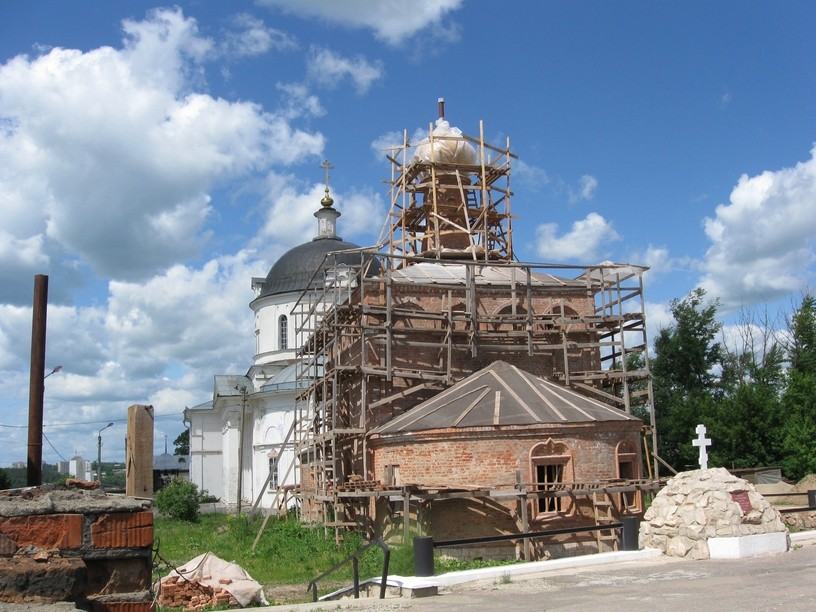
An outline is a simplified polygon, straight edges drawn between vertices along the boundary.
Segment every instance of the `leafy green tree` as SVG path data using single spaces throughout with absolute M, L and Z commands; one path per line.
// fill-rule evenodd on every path
M 0 490 L 4 490 L 12 488 L 12 484 L 11 480 L 7 474 L 4 469 L 0 469 Z
M 750 311 L 744 311 L 734 333 L 734 347 L 724 349 L 720 384 L 723 396 L 715 403 L 709 429 L 713 443 L 710 453 L 712 464 L 728 467 L 753 467 L 779 465 L 783 456 L 781 431 L 783 423 L 780 394 L 784 383 L 785 350 L 778 338 L 777 324 L 770 320 L 766 310 L 760 318 Z
M 798 480 L 807 474 L 816 473 L 816 298 L 808 293 L 803 298 L 799 308 L 791 318 L 789 326 L 790 340 L 788 346 L 788 354 L 790 362 L 782 402 L 784 407 L 785 421 L 782 432 L 784 456 L 782 467 L 787 477 Z
M 189 447 L 189 430 L 185 429 L 173 442 L 174 448 L 174 455 L 186 456 L 190 454 Z
M 655 356 L 651 364 L 658 444 L 657 453 L 677 470 L 696 464 L 697 450 L 691 443 L 696 425 L 705 422 L 715 412 L 714 405 L 720 391 L 717 370 L 721 365 L 723 352 L 720 343 L 714 341 L 722 326 L 715 320 L 719 301 L 705 302 L 705 290 L 697 288 L 683 299 L 671 301 L 671 311 L 674 321 L 670 326 L 660 329 L 654 343 Z

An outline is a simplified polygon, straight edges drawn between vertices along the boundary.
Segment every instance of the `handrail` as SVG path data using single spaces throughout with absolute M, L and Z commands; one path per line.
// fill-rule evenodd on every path
M 512 540 L 527 539 L 546 537 L 556 535 L 572 534 L 596 531 L 602 531 L 614 529 L 620 529 L 624 527 L 621 522 L 607 524 L 555 529 L 533 532 L 527 532 L 470 538 L 459 539 L 455 540 L 433 541 L 433 547 L 445 547 Z
M 314 603 L 318 601 L 317 592 L 317 582 L 351 561 L 353 566 L 354 586 L 354 595 L 355 599 L 359 599 L 359 573 L 358 560 L 361 555 L 374 545 L 378 545 L 383 550 L 384 554 L 382 578 L 380 588 L 380 599 L 384 599 L 386 590 L 388 571 L 390 559 L 390 549 L 381 537 L 365 545 L 341 561 L 325 572 L 316 577 L 309 582 L 307 586 L 307 591 L 311 591 Z

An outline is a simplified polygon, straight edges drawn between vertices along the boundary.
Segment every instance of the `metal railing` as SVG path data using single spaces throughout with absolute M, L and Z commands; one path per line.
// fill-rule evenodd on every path
M 533 532 L 527 532 L 470 538 L 451 540 L 433 541 L 434 547 L 448 547 L 502 541 L 538 538 L 558 535 L 573 534 L 604 530 L 620 529 L 624 527 L 623 523 L 618 522 L 607 524 L 568 528 L 555 529 Z
M 317 582 L 331 574 L 348 563 L 352 562 L 354 584 L 353 588 L 355 600 L 359 598 L 360 587 L 359 574 L 359 557 L 374 545 L 378 546 L 383 550 L 384 556 L 379 598 L 384 600 L 386 590 L 389 564 L 390 560 L 390 549 L 381 538 L 379 538 L 370 542 L 330 568 L 330 569 L 311 580 L 307 586 L 307 591 L 312 592 L 312 598 L 314 602 L 318 602 L 317 587 Z

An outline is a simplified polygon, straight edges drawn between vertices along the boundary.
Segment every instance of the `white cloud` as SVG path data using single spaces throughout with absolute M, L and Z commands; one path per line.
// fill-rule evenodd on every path
M 671 306 L 669 302 L 659 303 L 646 302 L 644 306 L 646 315 L 647 327 L 647 335 L 651 345 L 657 336 L 660 330 L 669 327 L 675 322 L 671 310 Z
M 382 220 L 386 220 L 386 209 L 380 194 L 369 189 L 353 190 L 348 193 L 340 194 L 336 197 L 335 207 L 343 213 L 339 220 L 341 236 L 345 239 L 351 238 L 353 242 L 357 242 L 362 246 L 371 246 L 376 238 L 380 228 L 375 226 Z M 362 236 L 370 236 L 372 240 L 362 243 L 353 239 Z
M 220 49 L 226 56 L 238 58 L 248 56 L 262 55 L 272 50 L 285 51 L 298 49 L 297 40 L 292 36 L 282 31 L 266 26 L 263 21 L 248 14 L 242 13 L 233 17 L 231 21 L 232 30 L 226 33 L 220 45 Z
M 326 111 L 322 106 L 318 97 L 310 93 L 308 89 L 305 85 L 297 83 L 279 83 L 275 86 L 283 95 L 281 114 L 287 119 L 292 120 L 302 116 L 319 117 L 325 115 Z
M 212 259 L 199 270 L 177 265 L 144 283 L 114 281 L 110 285 L 110 295 L 104 330 L 119 361 L 128 373 L 141 377 L 159 377 L 170 363 L 177 362 L 188 368 L 212 368 L 211 372 L 224 367 L 246 363 L 252 353 L 251 339 L 252 319 L 248 304 L 252 297 L 249 279 L 266 272 L 258 262 L 249 260 L 246 252 L 234 256 Z
M 675 262 L 671 257 L 667 248 L 650 245 L 644 251 L 633 254 L 631 258 L 631 262 L 646 266 L 650 269 L 645 273 L 645 277 L 648 279 L 649 283 L 655 282 L 658 277 L 662 277 L 674 270 Z
M 536 228 L 537 240 L 537 252 L 540 257 L 551 261 L 570 260 L 586 263 L 596 263 L 605 258 L 604 244 L 621 239 L 620 235 L 616 232 L 611 223 L 596 213 L 590 213 L 584 219 L 574 222 L 569 232 L 558 237 L 558 226 L 554 223 L 541 224 Z
M 373 83 L 384 76 L 383 66 L 381 61 L 370 62 L 360 55 L 352 59 L 344 57 L 326 48 L 311 46 L 307 62 L 307 71 L 310 79 L 322 86 L 329 88 L 334 88 L 346 77 L 350 78 L 359 94 L 365 94 Z
M 299 0 L 295 2 L 288 0 L 258 0 L 259 4 L 277 8 L 304 18 L 317 18 L 354 28 L 363 28 L 373 30 L 375 38 L 391 45 L 399 45 L 429 26 L 443 27 L 442 20 L 447 14 L 456 10 L 462 5 L 463 0 L 415 0 L 411 2 L 400 0 L 346 0 L 339 2 L 320 0 Z
M 814 238 L 816 230 L 816 147 L 808 160 L 778 171 L 766 171 L 754 177 L 742 176 L 732 191 L 729 203 L 717 206 L 715 216 L 704 220 L 705 232 L 711 243 L 701 266 L 705 273 L 701 284 L 712 297 L 719 297 L 725 307 L 731 308 L 779 298 L 799 291 L 810 282 L 809 266 L 815 261 Z
M 577 190 L 570 187 L 568 189 L 568 196 L 570 203 L 575 203 L 581 200 L 588 201 L 593 200 L 598 184 L 598 180 L 594 177 L 590 175 L 583 175 L 580 180 Z
M 524 192 L 536 193 L 541 191 L 542 186 L 549 183 L 550 179 L 547 173 L 544 169 L 528 164 L 522 160 L 518 159 L 513 161 L 512 171 L 514 184 L 520 184 Z
M 158 10 L 145 22 L 124 21 L 125 40 L 122 50 L 105 47 L 84 52 L 58 48 L 38 57 L 17 56 L 0 67 L 0 197 L 5 203 L 0 232 L 23 249 L 20 253 L 0 252 L 0 269 L 13 268 L 23 255 L 32 261 L 31 244 L 43 247 L 37 265 L 51 258 L 51 268 L 66 264 L 62 259 L 69 253 L 97 272 L 112 278 L 138 279 L 197 254 L 208 237 L 204 227 L 213 210 L 208 191 L 224 182 L 279 165 L 291 164 L 322 151 L 324 136 L 294 128 L 286 116 L 265 112 L 257 103 L 231 102 L 191 91 L 201 77 L 201 63 L 211 55 L 213 42 L 198 35 L 195 20 L 184 17 L 180 10 Z M 29 269 L 17 282 L 28 281 Z
M 305 188 L 290 177 L 271 175 L 268 179 L 268 199 L 263 203 L 268 213 L 252 245 L 260 251 L 271 242 L 279 248 L 275 252 L 264 252 L 264 257 L 275 258 L 286 249 L 310 240 L 317 234 L 317 223 L 313 214 L 320 208 L 320 202 L 325 194 L 325 184 L 317 183 Z M 334 207 L 341 213 L 337 229 L 339 235 L 345 240 L 365 246 L 376 237 L 379 227 L 372 227 L 372 219 L 380 220 L 385 218 L 385 210 L 380 198 L 376 193 L 368 190 L 355 190 L 345 193 L 332 190 L 331 195 L 335 202 Z M 358 242 L 357 238 L 364 238 L 363 243 Z

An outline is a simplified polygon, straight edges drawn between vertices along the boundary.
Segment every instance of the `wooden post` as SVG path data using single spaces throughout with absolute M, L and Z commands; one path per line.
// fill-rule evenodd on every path
M 153 407 L 145 405 L 131 405 L 128 409 L 127 434 L 126 441 L 126 495 L 130 496 L 151 498 L 153 494 L 153 440 L 154 424 Z

